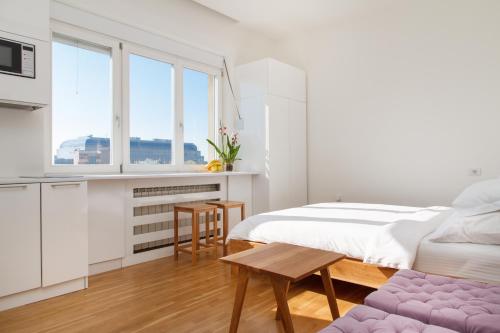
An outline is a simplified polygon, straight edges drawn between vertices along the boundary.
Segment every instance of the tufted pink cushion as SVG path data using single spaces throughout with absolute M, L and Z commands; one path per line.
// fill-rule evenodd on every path
M 424 324 L 416 320 L 397 315 L 392 314 L 363 305 L 358 305 L 350 311 L 344 316 L 336 320 L 331 324 L 319 333 L 451 333 L 456 332 L 448 329 L 436 326 Z
M 428 274 L 410 270 L 401 270 L 393 276 L 390 280 L 377 291 L 373 292 L 365 298 L 365 304 L 387 312 L 413 318 L 422 322 L 439 326 L 466 333 L 489 333 L 500 332 L 500 286 Z

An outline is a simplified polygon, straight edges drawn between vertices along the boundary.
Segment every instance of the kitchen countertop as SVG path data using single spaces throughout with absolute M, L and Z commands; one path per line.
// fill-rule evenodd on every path
M 258 172 L 240 171 L 236 171 L 232 172 L 218 172 L 214 173 L 206 172 L 181 172 L 159 173 L 134 173 L 112 174 L 100 174 L 72 175 L 50 174 L 45 176 L 37 177 L 22 177 L 0 178 L 0 184 L 16 184 L 39 183 L 64 182 L 103 180 L 116 180 L 139 179 L 168 178 L 206 177 L 239 176 L 258 175 Z
M 85 177 L 77 176 L 66 176 L 62 177 L 18 177 L 0 178 L 0 185 L 19 184 L 44 183 L 61 182 L 68 182 L 81 181 L 85 180 Z
M 139 179 L 162 178 L 175 178 L 198 177 L 209 177 L 232 176 L 241 176 L 256 175 L 259 173 L 257 172 L 235 171 L 233 172 L 187 172 L 153 173 L 134 173 L 112 174 L 98 174 L 86 175 L 82 176 L 87 180 L 110 180 Z

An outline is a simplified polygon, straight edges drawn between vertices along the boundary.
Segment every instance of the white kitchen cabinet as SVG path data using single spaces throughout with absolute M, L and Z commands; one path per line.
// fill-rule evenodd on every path
M 0 297 L 40 287 L 41 283 L 40 222 L 40 184 L 11 184 L 7 185 L 0 185 L 0 265 L 1 269 L 0 280 Z
M 33 106 L 37 108 L 45 106 L 50 103 L 51 94 L 50 73 L 51 66 L 50 55 L 51 54 L 50 47 L 51 44 L 47 41 L 42 41 L 2 31 L 0 31 L 0 38 L 10 39 L 16 41 L 25 43 L 34 44 L 35 48 L 35 78 L 30 78 L 12 75 L 0 74 L 0 104 L 4 105 Z
M 50 0 L 0 0 L 0 30 L 5 31 L 19 35 L 46 41 L 50 40 L 49 24 L 50 12 L 49 14 Z
M 92 181 L 88 183 L 88 215 L 89 231 L 89 264 L 94 264 L 121 258 L 125 257 L 125 223 L 126 219 L 125 196 L 126 187 L 124 182 L 112 180 Z
M 0 0 L 0 38 L 35 45 L 35 77 L 31 78 L 14 75 L 0 74 L 0 105 L 3 107 L 9 107 L 22 108 L 28 110 L 32 110 L 44 107 L 50 103 L 51 93 L 50 70 L 51 69 L 50 50 L 50 0 Z
M 42 286 L 44 287 L 87 276 L 88 272 L 88 215 L 87 182 L 63 182 L 61 183 L 42 183 L 42 190 L 42 268 Z
M 261 172 L 259 176 L 255 177 L 253 186 L 254 200 L 254 213 L 283 209 L 307 204 L 307 150 L 306 143 L 307 139 L 306 130 L 307 123 L 306 110 L 306 77 L 304 71 L 279 62 L 273 59 L 265 59 L 236 67 L 241 99 L 240 108 L 241 114 L 244 120 L 244 127 L 240 132 L 242 161 L 238 162 L 242 169 Z

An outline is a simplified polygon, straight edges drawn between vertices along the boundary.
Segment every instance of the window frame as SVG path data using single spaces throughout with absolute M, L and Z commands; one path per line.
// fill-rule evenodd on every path
M 86 174 L 132 172 L 150 172 L 199 171 L 203 170 L 203 165 L 184 164 L 184 128 L 183 73 L 185 68 L 206 73 L 209 77 L 209 137 L 217 143 L 217 131 L 222 114 L 222 69 L 170 54 L 167 52 L 146 46 L 118 40 L 119 39 L 58 21 L 51 20 L 50 56 L 52 65 L 52 42 L 58 37 L 70 40 L 79 40 L 87 44 L 94 44 L 111 50 L 112 74 L 112 130 L 111 139 L 112 145 L 111 164 L 107 165 L 99 164 L 73 165 L 54 165 L 52 153 L 52 107 L 48 108 L 45 124 L 47 131 L 45 146 L 46 165 L 45 169 L 47 173 L 56 174 Z M 173 93 L 173 140 L 172 163 L 159 165 L 135 164 L 130 164 L 130 147 L 129 66 L 129 54 L 141 56 L 172 64 L 174 72 Z M 215 151 L 209 145 L 207 162 L 215 158 Z M 215 90 L 216 81 L 218 90 Z
M 180 62 L 182 80 L 181 85 L 180 97 L 182 105 L 180 106 L 181 118 L 184 122 L 184 111 L 183 102 L 184 90 L 183 73 L 185 68 L 205 73 L 209 75 L 209 105 L 208 116 L 209 126 L 211 122 L 213 127 L 209 127 L 209 138 L 218 145 L 217 132 L 219 124 L 219 119 L 221 119 L 221 84 L 220 86 L 222 72 L 212 67 L 183 59 Z M 184 127 L 182 123 L 181 135 L 182 135 L 182 162 L 182 170 L 199 170 L 201 166 L 199 165 L 184 164 Z M 215 159 L 215 150 L 209 145 L 208 151 L 208 155 L 206 158 L 208 162 Z M 218 80 L 218 87 L 217 92 L 215 89 L 215 80 Z
M 148 171 L 152 172 L 165 171 L 175 171 L 177 163 L 177 129 L 179 121 L 176 110 L 178 101 L 177 94 L 177 83 L 178 69 L 176 65 L 176 58 L 163 52 L 132 44 L 122 43 L 122 101 L 123 117 L 122 136 L 123 140 L 122 151 L 123 156 L 122 160 L 124 172 L 129 172 Z M 172 138 L 173 142 L 172 151 L 172 164 L 130 164 L 130 84 L 129 57 L 131 54 L 167 63 L 172 65 L 174 73 L 174 81 L 172 85 L 173 92 L 172 97 Z
M 80 41 L 85 44 L 95 45 L 98 47 L 110 49 L 111 59 L 112 104 L 111 113 L 111 145 L 110 164 L 93 164 L 71 165 L 62 164 L 58 165 L 53 163 L 52 116 L 52 104 L 53 92 L 51 92 L 51 103 L 45 118 L 45 127 L 47 131 L 45 146 L 46 164 L 46 170 L 51 173 L 86 173 L 109 172 L 119 172 L 122 159 L 121 152 L 121 103 L 121 55 L 120 44 L 117 40 L 83 29 L 78 28 L 59 22 L 51 22 L 50 56 L 51 60 L 50 83 L 52 88 L 52 66 L 54 66 L 52 54 L 53 42 L 62 39 Z

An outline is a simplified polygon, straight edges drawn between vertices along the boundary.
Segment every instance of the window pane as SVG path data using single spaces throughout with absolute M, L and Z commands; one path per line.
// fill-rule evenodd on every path
M 132 54 L 129 56 L 130 70 L 130 87 L 129 91 L 130 105 L 130 164 L 168 164 L 172 163 L 173 133 L 173 86 L 174 70 L 172 65 L 164 62 Z
M 52 114 L 52 124 L 53 164 L 111 164 L 112 105 L 112 75 L 111 54 L 110 50 L 75 41 L 68 41 L 57 39 L 52 46 L 53 51 L 52 82 L 53 87 Z
M 183 77 L 184 111 L 184 164 L 203 164 L 207 163 L 208 157 L 208 144 L 206 139 L 210 138 L 209 123 L 210 102 L 209 85 L 209 75 L 205 73 L 185 68 Z

